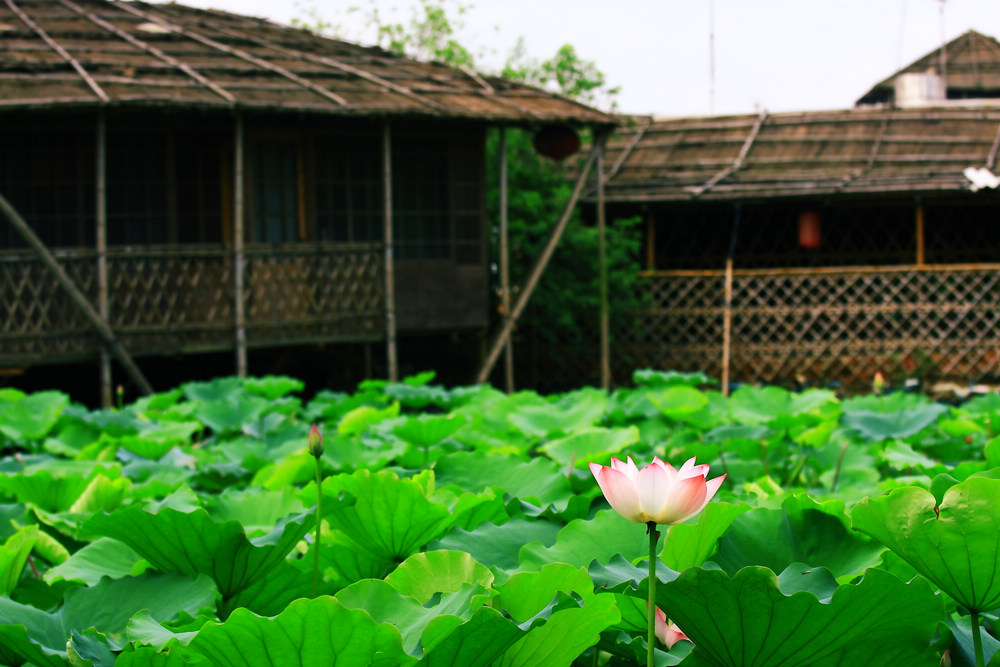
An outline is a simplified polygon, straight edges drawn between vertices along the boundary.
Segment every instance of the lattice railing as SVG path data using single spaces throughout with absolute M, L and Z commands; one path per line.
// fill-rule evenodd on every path
M 384 302 L 382 250 L 378 245 L 297 244 L 277 246 L 252 245 L 246 248 L 244 262 L 247 338 L 249 346 L 345 340 L 368 340 L 381 337 Z M 172 247 L 114 248 L 108 251 L 108 307 L 110 326 L 132 354 L 232 349 L 235 338 L 233 255 L 231 247 Z M 0 364 L 11 366 L 86 357 L 97 353 L 99 342 L 85 318 L 35 255 L 27 251 L 0 252 Z M 56 252 L 61 265 L 97 308 L 96 255 L 93 251 Z
M 1000 378 L 1000 265 L 897 267 L 734 272 L 730 378 L 744 382 L 806 382 L 817 385 L 837 381 L 847 385 L 868 385 L 877 369 L 898 382 L 907 377 L 948 378 L 971 381 Z M 724 274 L 720 271 L 660 273 L 648 277 L 645 284 L 652 305 L 619 331 L 620 350 L 632 355 L 635 365 L 691 371 L 702 370 L 718 378 L 721 374 L 724 310 Z

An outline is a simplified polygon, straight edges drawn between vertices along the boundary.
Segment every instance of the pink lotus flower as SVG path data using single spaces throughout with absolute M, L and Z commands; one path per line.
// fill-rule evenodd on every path
M 652 463 L 639 470 L 629 456 L 626 463 L 612 457 L 610 467 L 590 462 L 590 468 L 608 502 L 619 514 L 633 522 L 642 523 L 676 524 L 681 523 L 700 512 L 719 489 L 726 475 L 705 481 L 710 468 L 708 464 L 695 465 L 695 457 L 686 461 L 679 470 L 655 457 Z
M 692 641 L 672 622 L 668 622 L 664 612 L 657 607 L 655 613 L 655 633 L 657 638 L 669 649 L 679 641 Z

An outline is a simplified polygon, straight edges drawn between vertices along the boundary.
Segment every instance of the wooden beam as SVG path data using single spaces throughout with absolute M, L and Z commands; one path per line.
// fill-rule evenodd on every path
M 106 115 L 103 109 L 99 109 L 97 114 L 96 141 L 96 164 L 95 185 L 96 217 L 95 241 L 97 257 L 97 265 L 98 313 L 106 322 L 109 318 L 109 307 L 107 257 L 107 230 L 106 131 Z M 99 354 L 99 369 L 101 404 L 103 408 L 112 408 L 112 378 L 109 347 L 103 344 Z
M 608 276 L 606 252 L 606 216 L 604 178 L 603 170 L 604 166 L 603 154 L 606 138 L 600 142 L 600 150 L 596 156 L 595 171 L 597 202 L 598 260 L 599 286 L 600 367 L 601 385 L 605 391 L 610 391 L 611 385 L 610 349 L 608 287 Z
M 137 366 L 129 353 L 116 338 L 108 323 L 94 308 L 84 294 L 68 275 L 47 247 L 35 233 L 30 226 L 4 197 L 0 194 L 0 211 L 38 255 L 46 267 L 66 291 L 73 302 L 81 311 L 97 332 L 102 341 L 110 347 L 112 352 L 139 387 L 141 392 L 148 395 L 152 393 L 152 387 Z
M 394 266 L 392 190 L 391 130 L 389 120 L 384 119 L 382 131 L 384 235 L 385 313 L 387 369 L 389 382 L 398 382 L 398 360 L 396 331 Z
M 722 350 L 721 373 L 722 394 L 727 397 L 729 393 L 731 349 L 733 264 L 741 212 L 738 204 L 735 210 L 731 228 L 731 236 L 725 266 L 724 297 L 723 344 Z
M 236 370 L 238 376 L 246 378 L 248 371 L 245 307 L 244 262 L 244 149 L 245 145 L 243 115 L 237 112 L 235 119 L 234 137 L 233 194 L 233 254 L 234 310 Z
M 506 343 L 518 318 L 525 308 L 559 241 L 567 225 L 592 168 L 607 137 L 602 135 L 596 138 L 588 158 L 580 172 L 576 183 L 564 210 L 541 253 L 536 259 L 527 280 L 512 309 L 510 318 L 506 320 L 491 342 L 487 356 L 476 377 L 476 382 L 480 384 L 486 381 L 499 356 L 501 350 Z
M 500 213 L 500 261 L 501 305 L 504 323 L 509 319 L 511 306 L 510 295 L 509 257 L 508 234 L 508 192 L 506 128 L 500 127 L 498 141 Z M 504 344 L 505 374 L 505 390 L 509 394 L 514 392 L 513 346 L 509 336 Z

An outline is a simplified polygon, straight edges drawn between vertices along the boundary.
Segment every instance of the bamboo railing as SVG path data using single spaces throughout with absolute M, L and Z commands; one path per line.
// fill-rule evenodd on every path
M 243 256 L 245 283 L 244 305 L 248 343 L 250 347 L 321 342 L 378 340 L 383 336 L 384 299 L 382 250 L 379 244 L 332 244 L 245 245 Z M 126 348 L 136 355 L 222 350 L 233 349 L 235 328 L 232 248 L 221 246 L 186 246 L 112 247 L 107 252 L 108 294 L 108 323 Z M 98 355 L 99 340 L 88 322 L 32 251 L 0 251 L 0 366 L 15 367 L 88 358 Z M 96 251 L 73 249 L 54 252 L 66 272 L 93 303 L 98 299 Z

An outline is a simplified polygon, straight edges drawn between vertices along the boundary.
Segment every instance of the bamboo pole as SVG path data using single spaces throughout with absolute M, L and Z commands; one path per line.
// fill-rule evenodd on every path
M 70 298 L 94 328 L 104 343 L 108 345 L 113 353 L 144 394 L 152 394 L 152 388 L 130 355 L 117 339 L 107 322 L 94 308 L 84 294 L 68 275 L 46 246 L 6 198 L 0 195 L 0 211 L 38 255 L 46 267 L 53 275 L 57 281 L 68 293 Z
M 508 236 L 508 188 L 506 128 L 499 128 L 498 152 L 499 164 L 500 211 L 500 262 L 501 304 L 504 323 L 509 319 L 511 306 L 510 297 L 509 253 Z M 514 393 L 514 384 L 513 347 L 509 336 L 504 345 L 505 373 L 505 389 L 508 394 Z
M 574 188 L 561 216 L 542 251 L 536 259 L 524 286 L 512 308 L 510 318 L 506 320 L 491 342 L 488 355 L 477 375 L 476 382 L 480 384 L 485 382 L 496 362 L 502 349 L 510 335 L 513 327 L 526 306 L 562 235 L 579 198 L 591 170 L 607 136 L 600 136 L 595 139 L 595 143 L 586 162 L 581 170 Z
M 237 113 L 235 119 L 234 137 L 233 194 L 233 262 L 236 369 L 238 377 L 246 377 L 248 372 L 245 303 L 244 264 L 244 161 L 244 126 L 242 114 Z
M 730 242 L 727 255 L 725 268 L 724 301 L 723 343 L 722 354 L 722 376 L 721 380 L 723 396 L 729 396 L 731 344 L 733 261 L 738 234 L 740 218 L 740 208 L 737 204 L 734 214 L 731 230 Z
M 97 115 L 96 148 L 96 172 L 95 176 L 96 194 L 96 220 L 95 241 L 97 257 L 97 287 L 98 313 L 107 322 L 109 318 L 109 305 L 107 259 L 107 197 L 106 162 L 106 115 L 104 110 L 100 109 Z M 99 353 L 99 370 L 101 405 L 106 409 L 112 407 L 112 382 L 111 357 L 108 346 L 103 344 Z
M 595 168 L 595 175 L 597 195 L 597 215 L 599 278 L 600 350 L 601 385 L 604 390 L 610 391 L 611 385 L 610 348 L 608 286 L 608 277 L 606 251 L 606 209 L 605 202 L 603 148 L 605 140 L 598 143 L 601 147 L 596 157 Z
M 398 365 L 396 331 L 395 293 L 393 249 L 392 179 L 391 144 L 391 130 L 389 120 L 383 122 L 382 141 L 383 165 L 384 229 L 385 315 L 387 364 L 389 381 L 394 382 L 398 381 Z

